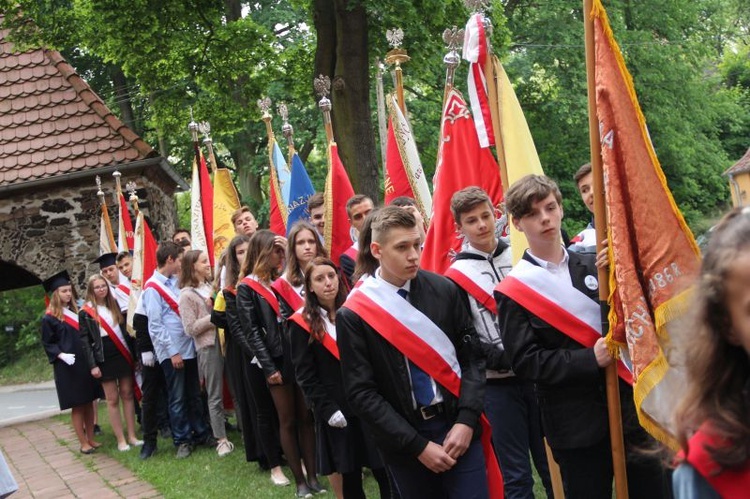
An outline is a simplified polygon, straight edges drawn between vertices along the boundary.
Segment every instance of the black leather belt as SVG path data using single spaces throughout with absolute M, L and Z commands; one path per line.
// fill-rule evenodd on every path
M 429 420 L 437 416 L 445 413 L 445 407 L 443 402 L 428 406 L 424 406 L 417 409 L 416 414 L 418 419 Z

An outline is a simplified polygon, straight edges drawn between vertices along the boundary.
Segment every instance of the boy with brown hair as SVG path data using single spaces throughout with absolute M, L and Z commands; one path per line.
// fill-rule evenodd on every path
M 554 181 L 542 175 L 529 175 L 515 182 L 506 193 L 506 205 L 515 228 L 526 235 L 529 248 L 510 273 L 495 289 L 502 340 L 514 371 L 520 377 L 535 382 L 544 433 L 561 470 L 566 498 L 611 499 L 613 473 L 603 368 L 613 362 L 604 337 L 598 295 L 598 280 L 594 254 L 580 254 L 566 250 L 561 244 L 560 225 L 563 217 L 562 196 Z M 638 424 L 634 409 L 632 388 L 624 381 L 620 385 L 627 464 L 628 485 L 631 497 L 655 498 L 670 497 L 668 479 L 658 461 L 638 453 L 635 448 L 649 443 L 650 438 Z
M 496 218 L 495 209 L 487 193 L 479 187 L 471 186 L 455 192 L 451 200 L 451 210 L 458 230 L 464 238 L 463 248 L 445 274 L 461 288 L 464 302 L 468 304 L 482 351 L 486 358 L 486 382 L 484 410 L 492 426 L 492 440 L 502 469 L 507 499 L 533 499 L 534 480 L 529 457 L 530 453 L 549 496 L 552 492 L 539 417 L 539 410 L 533 391 L 533 383 L 517 378 L 513 372 L 503 347 L 497 317 L 497 309 L 493 295 L 494 288 L 512 269 L 512 256 L 510 246 L 496 236 Z

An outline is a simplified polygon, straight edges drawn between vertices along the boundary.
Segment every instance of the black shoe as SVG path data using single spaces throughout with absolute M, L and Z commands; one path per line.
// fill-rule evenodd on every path
M 94 424 L 94 435 L 99 436 L 103 433 L 100 426 L 98 424 Z
M 139 456 L 141 460 L 145 460 L 151 457 L 156 452 L 157 448 L 156 443 L 145 442 L 140 452 Z
M 310 482 L 309 485 L 309 489 L 315 494 L 322 494 L 327 493 L 327 489 L 320 484 L 320 483 L 316 481 L 314 482 Z
M 159 433 L 162 438 L 170 440 L 172 439 L 172 434 L 170 429 L 167 425 L 159 430 Z
M 218 445 L 218 440 L 210 434 L 208 436 L 203 439 L 196 442 L 197 444 L 205 447 L 214 448 Z
M 177 450 L 176 453 L 176 458 L 178 459 L 182 459 L 186 458 L 190 456 L 192 452 L 191 446 L 186 443 L 184 443 L 179 445 Z

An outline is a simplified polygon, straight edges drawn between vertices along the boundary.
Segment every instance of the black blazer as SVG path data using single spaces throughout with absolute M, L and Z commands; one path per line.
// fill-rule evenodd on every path
M 344 307 L 337 312 L 337 334 L 345 392 L 351 408 L 365 424 L 384 455 L 386 462 L 414 462 L 427 445 L 428 439 L 418 433 L 415 427 L 417 420 L 413 404 L 406 359 L 401 353 L 352 311 Z M 460 297 L 459 288 L 445 277 L 421 269 L 410 285 L 409 301 L 446 333 L 454 345 L 462 372 L 460 395 L 456 398 L 438 384 L 446 409 L 446 417 L 450 423 L 463 423 L 475 429 L 474 438 L 479 436 L 478 420 L 484 406 L 485 360 L 476 350 L 478 339 L 467 307 Z
M 79 332 L 82 346 L 89 368 L 92 369 L 104 363 L 104 356 L 101 336 L 98 322 L 86 312 L 82 310 L 79 313 Z M 126 342 L 126 346 L 132 354 L 134 347 L 132 339 L 126 331 L 126 324 L 124 321 L 119 325 Z
M 312 336 L 294 321 L 288 321 L 292 360 L 295 366 L 296 379 L 315 415 L 317 421 L 325 424 L 336 411 L 341 410 L 346 417 L 351 417 L 352 413 L 346 402 L 340 363 L 318 340 L 311 340 Z
M 282 326 L 275 311 L 266 300 L 246 284 L 242 283 L 237 288 L 236 307 L 240 325 L 243 334 L 249 343 L 252 352 L 257 358 L 266 377 L 270 376 L 279 370 L 273 360 L 283 356 L 283 335 Z
M 606 396 L 603 370 L 599 368 L 592 348 L 585 348 L 562 332 L 554 328 L 506 296 L 495 292 L 503 344 L 517 376 L 535 382 L 541 413 L 544 432 L 552 448 L 567 449 L 588 446 L 598 442 L 608 434 Z M 598 303 L 598 290 L 590 290 L 584 283 L 585 276 L 596 276 L 595 255 L 568 252 L 570 273 L 573 286 Z M 536 265 L 536 261 L 526 253 L 523 258 Z
M 252 348 L 249 336 L 245 334 L 245 330 L 242 326 L 239 319 L 236 298 L 236 290 L 225 288 L 223 291 L 224 298 L 226 303 L 225 316 L 226 321 L 225 332 L 231 336 L 232 340 L 240 349 L 243 355 L 247 358 L 248 364 L 255 355 Z

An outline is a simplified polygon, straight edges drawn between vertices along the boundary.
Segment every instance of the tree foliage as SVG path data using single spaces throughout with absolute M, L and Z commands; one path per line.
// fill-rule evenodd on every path
M 322 72 L 341 84 L 332 96 L 336 138 L 356 185 L 375 195 L 380 167 L 375 125 L 374 65 L 389 49 L 384 32 L 392 27 L 404 28 L 404 46 L 413 60 L 403 65 L 408 110 L 426 171 L 430 176 L 435 165 L 444 76 L 442 31 L 447 27 L 464 25 L 469 14 L 460 0 L 369 0 L 259 0 L 255 2 L 195 0 L 189 2 L 145 0 L 37 0 L 6 3 L 6 24 L 13 25 L 18 41 L 58 47 L 117 112 L 125 116 L 131 110 L 133 126 L 186 174 L 191 160 L 187 128 L 191 109 L 196 120 L 209 120 L 221 161 L 235 169 L 242 196 L 262 213 L 268 161 L 265 130 L 254 102 L 264 95 L 289 104 L 296 145 L 303 155 L 316 187 L 322 188 L 325 164 L 324 132 L 312 87 L 313 77 Z M 750 129 L 750 67 L 747 42 L 750 24 L 750 8 L 745 0 L 666 0 L 659 2 L 609 0 L 604 3 L 633 78 L 655 148 L 677 202 L 691 222 L 725 205 L 729 193 L 721 173 L 747 149 Z M 558 180 L 566 198 L 567 229 L 576 231 L 588 218 L 573 186 L 572 173 L 589 158 L 588 143 L 582 6 L 580 0 L 491 0 L 492 44 L 503 59 L 527 118 L 546 172 Z M 458 88 L 465 88 L 466 64 L 455 75 Z M 281 119 L 274 117 L 274 129 L 281 130 Z M 393 88 L 386 73 L 386 89 Z

